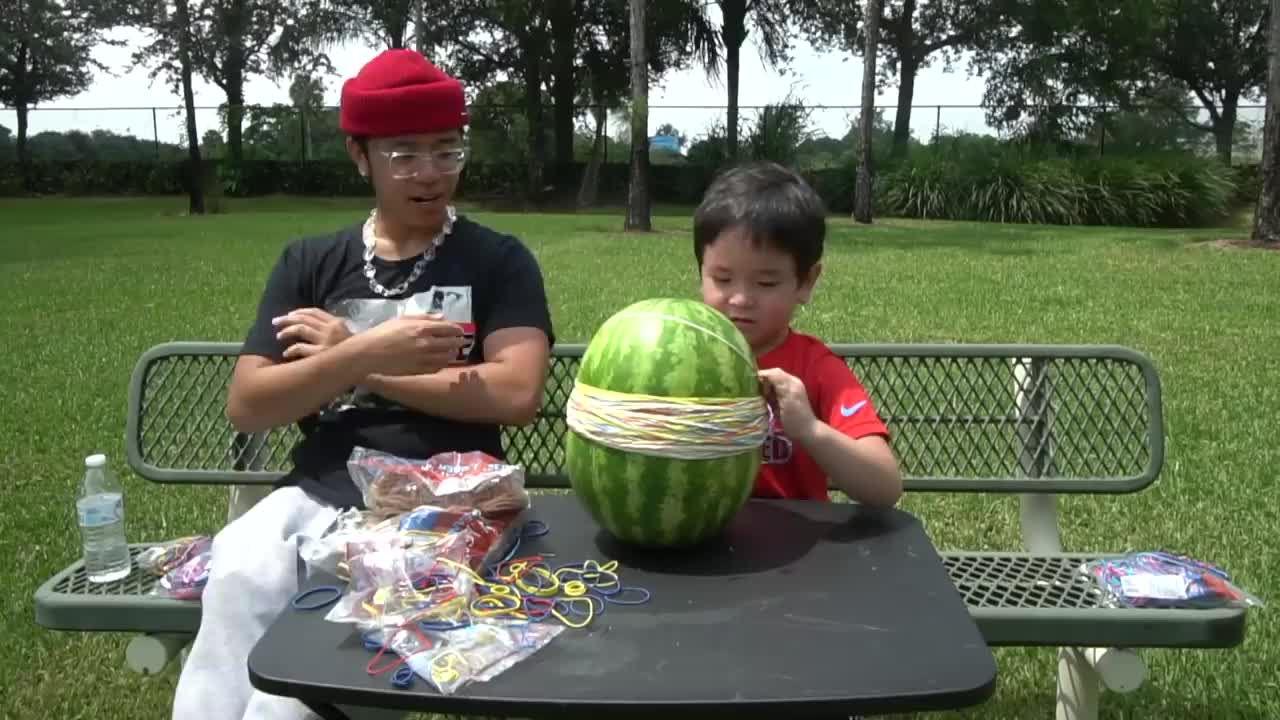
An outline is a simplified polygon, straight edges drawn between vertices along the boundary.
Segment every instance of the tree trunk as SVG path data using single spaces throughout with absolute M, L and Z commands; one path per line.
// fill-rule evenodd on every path
M 918 70 L 918 62 L 914 55 L 914 47 L 908 54 L 901 56 L 899 63 L 899 86 L 892 147 L 891 153 L 894 158 L 901 158 L 907 155 L 910 138 L 910 128 L 914 90 L 914 83 Z
M 16 144 L 17 158 L 22 179 L 22 186 L 26 192 L 34 192 L 34 183 L 27 143 L 29 108 L 24 100 L 19 100 L 16 107 L 17 117 L 17 139 Z
M 555 138 L 554 161 L 560 167 L 571 165 L 574 159 L 576 83 L 575 72 L 577 21 L 576 0 L 553 0 L 550 9 L 550 23 L 553 46 L 552 51 L 553 78 L 552 91 L 554 107 L 554 134 Z
M 630 22 L 630 77 L 632 97 L 631 118 L 631 150 L 627 213 L 623 230 L 648 232 L 652 229 L 650 213 L 649 190 L 648 93 L 648 70 L 646 40 L 646 0 L 629 0 Z
M 746 7 L 745 0 L 725 0 L 720 3 L 722 15 L 722 37 L 725 48 L 727 91 L 726 146 L 729 162 L 736 162 L 738 155 L 739 133 L 739 95 L 740 51 L 746 35 L 745 24 Z
M 873 134 L 876 67 L 879 27 L 882 9 L 880 0 L 866 0 L 865 13 L 866 22 L 859 138 L 859 152 L 855 184 L 854 217 L 856 221 L 868 224 L 872 222 L 872 180 L 873 176 L 872 159 L 872 142 Z
M 223 66 L 223 85 L 227 98 L 227 137 L 228 157 L 231 162 L 238 164 L 243 158 L 242 128 L 244 109 L 244 87 L 246 63 L 244 41 L 247 18 L 246 0 L 233 0 L 230 12 L 226 16 L 227 42 L 227 53 Z
M 1234 131 L 1237 120 L 1238 110 L 1238 97 L 1233 98 L 1229 95 L 1224 100 L 1222 112 L 1213 122 L 1213 130 L 1218 158 L 1226 165 L 1230 165 L 1232 161 L 1234 138 Z
M 541 47 L 533 38 L 527 38 L 522 49 L 525 110 L 527 121 L 528 162 L 527 167 L 527 195 L 529 200 L 536 202 L 541 195 L 543 184 L 543 168 L 545 160 L 545 144 L 544 119 L 542 99 Z
M 414 3 L 415 7 L 414 31 L 416 48 L 419 53 L 425 56 L 429 56 L 432 49 L 427 38 L 427 28 L 425 14 L 425 5 L 428 0 L 421 0 Z
M 192 75 L 190 21 L 188 6 L 188 0 L 175 0 L 175 11 L 179 36 L 179 57 L 182 89 L 184 98 L 190 169 L 189 180 L 189 211 L 191 215 L 204 214 L 205 210 L 204 195 L 204 174 L 199 145 L 199 138 L 195 116 L 195 107 Z
M 29 101 L 31 94 L 27 86 L 27 79 L 30 50 L 25 38 L 18 46 L 16 54 L 16 66 L 13 81 L 15 100 L 15 109 L 17 113 L 17 158 L 23 187 L 26 192 L 34 192 L 33 181 L 27 144 L 29 113 Z M 25 12 L 20 6 L 19 13 Z
M 1269 27 L 1269 57 L 1263 149 L 1260 171 L 1262 175 L 1262 185 L 1256 209 L 1252 238 L 1254 242 L 1280 247 L 1280 0 L 1271 0 Z
M 595 125 L 594 139 L 589 160 L 582 179 L 577 202 L 579 208 L 587 208 L 593 206 L 598 199 L 599 179 L 600 170 L 603 163 L 606 146 L 606 137 L 605 130 L 607 122 L 607 109 L 603 106 L 601 98 L 593 98 L 594 105 L 592 109 Z

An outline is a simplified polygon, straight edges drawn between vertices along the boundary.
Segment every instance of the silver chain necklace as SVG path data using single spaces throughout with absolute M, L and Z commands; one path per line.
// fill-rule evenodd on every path
M 412 283 L 420 277 L 429 262 L 434 259 L 437 249 L 444 241 L 446 236 L 451 233 L 456 216 L 456 211 L 450 204 L 446 209 L 446 219 L 441 230 L 414 265 L 408 278 L 388 290 L 375 279 L 375 269 L 373 263 L 376 241 L 374 235 L 374 227 L 376 219 L 376 209 L 371 212 L 363 227 L 362 236 L 364 247 L 363 259 L 364 259 L 363 273 L 368 280 L 370 288 L 376 293 L 385 297 L 390 297 L 404 293 Z

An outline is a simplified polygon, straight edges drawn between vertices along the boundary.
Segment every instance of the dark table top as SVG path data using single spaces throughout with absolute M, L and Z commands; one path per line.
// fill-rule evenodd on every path
M 695 551 L 648 551 L 622 546 L 603 533 L 572 495 L 535 495 L 528 517 L 546 522 L 548 534 L 523 541 L 518 555 L 554 551 L 554 565 L 617 559 L 622 585 L 647 587 L 652 597 L 645 605 L 611 605 L 585 629 L 568 628 L 539 651 L 488 682 L 468 684 L 449 697 L 440 695 L 421 677 L 407 691 L 392 686 L 387 675 L 372 677 L 365 670 L 370 657 L 354 626 L 324 621 L 325 610 L 303 611 L 287 607 L 252 652 L 248 662 L 252 684 L 266 692 L 298 698 L 313 706 L 340 704 L 433 712 L 538 717 L 637 715 L 690 711 L 699 715 L 835 716 L 948 709 L 984 703 L 995 690 L 995 661 L 917 518 L 900 510 L 879 514 L 848 504 L 761 500 L 749 501 L 724 536 Z M 303 588 L 334 581 L 318 575 Z

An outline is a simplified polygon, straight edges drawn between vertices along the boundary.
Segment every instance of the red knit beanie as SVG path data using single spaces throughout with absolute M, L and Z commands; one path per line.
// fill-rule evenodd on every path
M 391 49 L 383 52 L 365 65 L 357 75 L 344 83 L 341 95 L 340 128 L 351 136 L 382 137 L 435 132 L 463 128 L 469 121 L 462 85 L 435 66 L 419 53 L 410 49 Z

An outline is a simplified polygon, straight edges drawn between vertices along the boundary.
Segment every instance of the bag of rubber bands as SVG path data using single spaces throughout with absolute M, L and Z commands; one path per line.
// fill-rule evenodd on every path
M 352 623 L 368 628 L 394 626 L 413 621 L 440 620 L 460 616 L 474 595 L 471 575 L 467 572 L 471 541 L 469 533 L 461 532 L 427 535 L 412 535 L 401 531 L 397 530 L 369 536 L 357 543 L 349 543 L 346 567 L 349 577 L 347 590 L 325 617 L 331 622 Z
M 391 628 L 369 634 L 376 641 L 383 641 L 389 634 L 390 642 L 385 645 L 396 653 L 417 675 L 427 681 L 443 695 L 451 695 L 470 683 L 487 682 L 541 649 L 564 630 L 562 625 L 546 623 L 523 623 L 518 626 L 499 624 L 477 623 L 445 632 L 436 632 Z
M 1104 604 L 1115 607 L 1146 608 L 1215 608 L 1264 606 L 1259 598 L 1235 585 L 1228 574 L 1216 566 L 1184 556 L 1165 552 L 1138 552 L 1122 556 L 1094 560 L 1082 565 L 1082 572 L 1092 578 L 1103 593 Z
M 180 538 L 148 548 L 137 559 L 139 568 L 159 577 L 148 594 L 153 596 L 166 597 L 182 600 L 195 600 L 201 597 L 211 569 L 212 539 L 208 536 L 201 535 Z
M 515 513 L 530 506 L 530 499 L 524 487 L 524 471 L 521 466 L 504 463 L 484 452 L 444 452 L 424 460 L 406 458 L 362 447 L 355 447 L 348 459 L 348 470 L 355 485 L 361 490 L 366 507 L 376 513 L 386 515 L 401 514 L 426 504 L 451 509 L 458 508 L 475 509 L 487 516 Z

